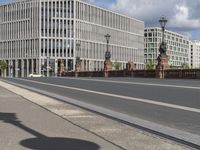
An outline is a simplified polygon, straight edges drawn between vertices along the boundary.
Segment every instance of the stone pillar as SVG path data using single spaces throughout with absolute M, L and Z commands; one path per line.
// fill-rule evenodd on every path
M 109 75 L 109 71 L 113 70 L 112 69 L 112 62 L 108 59 L 104 61 L 104 77 L 108 77 Z
M 75 66 L 75 77 L 78 77 L 79 73 L 81 70 L 81 64 L 77 63 Z
M 126 68 L 129 73 L 130 71 L 130 76 L 133 77 L 134 75 L 134 70 L 136 70 L 136 64 L 133 63 L 133 62 L 129 62 L 126 64 Z
M 163 53 L 162 55 L 159 55 L 158 59 L 158 63 L 156 67 L 156 78 L 163 79 L 165 78 L 165 70 L 171 69 L 170 68 L 170 67 L 168 63 L 168 56 L 167 55 Z
M 60 64 L 60 68 L 59 73 L 61 77 L 63 75 L 65 71 L 65 67 L 63 62 L 62 60 Z

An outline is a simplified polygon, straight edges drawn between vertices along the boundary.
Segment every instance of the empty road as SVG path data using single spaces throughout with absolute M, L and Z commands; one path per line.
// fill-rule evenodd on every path
M 64 97 L 74 99 L 81 102 L 99 107 L 130 116 L 138 118 L 161 125 L 193 134 L 200 136 L 200 80 L 164 80 L 152 79 L 130 78 L 60 78 L 22 78 L 24 79 L 16 78 L 8 78 L 3 80 L 10 82 L 19 84 L 36 89 L 39 91 L 44 91 L 50 93 L 54 95 L 58 95 Z

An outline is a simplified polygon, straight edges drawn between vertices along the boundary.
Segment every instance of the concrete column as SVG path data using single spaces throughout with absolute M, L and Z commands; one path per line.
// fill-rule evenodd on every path
M 24 77 L 24 60 L 22 58 L 21 63 L 21 77 Z
M 27 64 L 26 68 L 27 72 L 26 77 L 28 77 L 29 73 L 29 59 L 26 59 Z
M 58 61 L 59 60 L 55 59 L 55 66 L 54 73 L 55 71 L 55 75 L 56 77 L 58 73 L 57 69 L 58 71 Z
M 36 73 L 39 73 L 39 61 L 40 60 L 36 59 Z
M 81 67 L 82 71 L 85 71 L 84 60 L 82 60 L 81 63 Z
M 14 63 L 12 59 L 11 61 L 11 68 L 10 69 L 11 77 L 13 77 L 14 70 L 15 68 L 14 67 Z
M 46 67 L 47 73 L 47 77 L 49 77 L 49 57 L 47 57 L 47 69 Z
M 15 63 L 15 77 L 18 77 L 19 68 L 18 67 L 18 60 L 16 58 Z
M 39 74 L 41 74 L 41 59 L 36 59 L 36 72 Z
M 71 69 L 75 71 L 75 69 L 76 59 L 73 59 L 73 69 Z
M 33 75 L 34 71 L 34 61 L 35 60 L 31 59 L 31 72 Z
M 11 77 L 11 72 L 10 65 L 11 67 L 11 62 L 12 61 L 8 60 L 8 77 Z
M 66 64 L 65 62 L 66 70 L 67 72 L 68 70 L 68 59 L 66 59 Z

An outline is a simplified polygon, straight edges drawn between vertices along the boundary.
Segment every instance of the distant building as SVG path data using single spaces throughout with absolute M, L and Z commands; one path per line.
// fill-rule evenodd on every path
M 200 69 L 200 41 L 194 40 L 195 41 L 191 41 L 190 44 L 190 62 L 191 66 L 190 67 L 194 69 L 198 69 L 196 68 Z
M 8 64 L 7 76 L 24 77 L 31 73 L 45 74 L 55 75 L 59 72 L 61 63 L 63 67 L 63 63 L 66 71 L 70 71 L 75 69 L 75 62 L 78 55 L 81 59 L 81 71 L 87 71 L 102 70 L 104 66 L 104 57 L 106 49 L 106 40 L 104 35 L 109 34 L 111 35 L 110 44 L 109 48 L 111 52 L 111 60 L 121 63 L 122 69 L 124 69 L 128 61 L 135 63 L 138 69 L 144 68 L 144 22 L 95 6 L 80 0 L 20 0 L 8 4 L 0 5 L 0 59 L 6 60 Z M 78 43 L 81 47 L 76 47 Z
M 184 64 L 190 65 L 189 59 L 190 55 L 189 42 L 189 38 L 184 36 L 177 33 L 166 30 L 165 33 L 165 40 L 167 43 L 167 54 L 169 57 L 169 62 L 170 66 L 177 68 L 179 68 Z M 162 38 L 162 33 L 161 28 L 154 27 L 152 28 L 145 28 L 144 36 L 145 40 L 144 58 L 146 64 L 151 62 L 155 64 L 157 64 L 157 58 L 159 54 L 159 48 Z

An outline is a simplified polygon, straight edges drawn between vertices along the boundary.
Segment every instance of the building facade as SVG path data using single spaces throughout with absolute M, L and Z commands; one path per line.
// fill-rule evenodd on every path
M 76 56 L 81 58 L 81 71 L 93 71 L 102 70 L 104 66 L 106 47 L 106 40 L 104 35 L 109 34 L 111 35 L 109 47 L 109 51 L 111 52 L 111 61 L 121 63 L 121 69 L 125 68 L 128 61 L 135 63 L 138 69 L 142 69 L 144 66 L 144 22 L 95 6 L 80 0 L 19 0 L 16 2 L 5 4 L 0 6 L 0 59 L 6 60 L 8 64 L 7 76 L 24 77 L 31 73 L 45 74 L 50 75 L 55 75 L 59 72 L 61 64 L 64 64 L 65 71 L 71 71 L 75 69 Z
M 190 42 L 190 65 L 191 63 L 190 67 L 193 69 L 200 69 L 200 41 L 194 40 Z
M 184 64 L 190 65 L 189 59 L 190 57 L 190 51 L 189 46 L 190 46 L 189 42 L 189 38 L 186 37 L 177 33 L 166 30 L 165 33 L 165 40 L 167 44 L 167 54 L 169 58 L 169 63 L 171 67 L 179 68 Z M 150 63 L 157 64 L 157 60 L 159 53 L 159 48 L 162 38 L 162 32 L 161 28 L 160 28 L 154 27 L 156 28 L 146 28 L 144 34 L 145 42 L 144 55 L 145 62 L 146 64 Z

